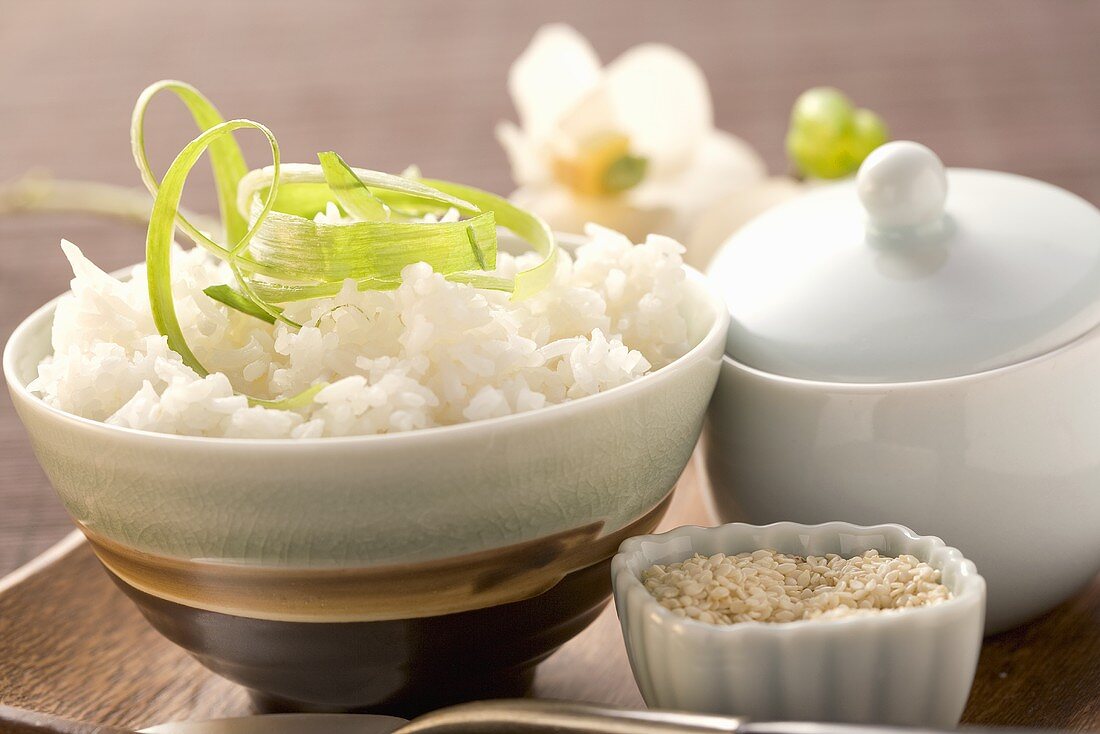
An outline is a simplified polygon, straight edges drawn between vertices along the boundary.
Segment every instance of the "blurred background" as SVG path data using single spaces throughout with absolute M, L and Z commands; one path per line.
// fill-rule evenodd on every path
M 804 3 L 641 0 L 538 2 L 500 0 L 352 2 L 332 0 L 240 2 L 205 0 L 177 3 L 107 0 L 92 3 L 0 1 L 0 183 L 38 168 L 57 176 L 141 186 L 129 149 L 129 115 L 136 96 L 146 84 L 165 77 L 186 80 L 203 90 L 227 116 L 262 120 L 280 137 L 285 161 L 313 161 L 316 151 L 334 149 L 357 165 L 396 172 L 415 162 L 429 175 L 463 181 L 505 194 L 513 188 L 508 162 L 492 133 L 496 121 L 516 118 L 506 87 L 507 70 L 543 22 L 566 21 L 588 36 L 605 62 L 642 41 L 665 41 L 697 60 L 709 79 L 718 127 L 741 136 L 761 152 L 773 174 L 787 172 L 784 141 L 790 107 L 799 93 L 813 85 L 833 84 L 886 119 L 895 138 L 913 138 L 935 149 L 948 165 L 1001 169 L 1052 181 L 1100 205 L 1100 3 L 1046 0 Z M 0 219 L 0 341 L 27 314 L 67 287 L 70 274 L 56 243 L 67 237 L 106 270 L 141 260 L 144 236 L 140 227 L 75 215 L 23 215 Z M 0 574 L 29 559 L 69 530 L 69 523 L 38 467 L 7 399 L 0 406 Z M 147 126 L 155 167 L 162 172 L 174 153 L 193 136 L 192 123 L 178 103 L 155 103 Z M 268 155 L 256 140 L 244 140 L 251 165 L 265 165 Z M 192 209 L 213 210 L 214 199 L 193 195 L 186 198 Z M 191 193 L 205 189 L 204 172 L 196 168 Z

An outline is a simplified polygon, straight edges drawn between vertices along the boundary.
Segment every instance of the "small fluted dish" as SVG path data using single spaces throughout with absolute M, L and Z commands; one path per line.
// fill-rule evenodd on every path
M 959 721 L 972 684 L 983 633 L 985 583 L 972 562 L 937 537 L 921 536 L 900 525 L 859 526 L 840 522 L 812 525 L 784 522 L 761 526 L 733 523 L 712 528 L 684 527 L 662 534 L 627 539 L 611 563 L 615 600 L 635 679 L 649 707 L 728 715 L 743 715 L 756 720 L 802 720 L 953 728 Z M 766 548 L 803 556 L 836 553 L 848 558 L 873 549 L 888 557 L 909 554 L 941 571 L 941 581 L 952 593 L 951 599 L 923 607 L 831 619 L 775 623 L 751 622 L 719 626 L 677 616 L 659 604 L 641 583 L 642 573 L 652 565 L 679 562 L 693 555 L 734 554 Z

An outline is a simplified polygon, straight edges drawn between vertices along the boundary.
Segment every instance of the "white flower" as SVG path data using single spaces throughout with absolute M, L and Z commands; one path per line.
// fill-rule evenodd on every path
M 687 243 L 701 213 L 723 198 L 763 181 L 766 169 L 759 155 L 744 141 L 714 128 L 711 100 L 705 78 L 696 64 L 676 49 L 658 43 L 635 46 L 604 68 L 587 40 L 569 26 L 557 24 L 542 27 L 510 70 L 509 87 L 521 125 L 505 122 L 497 127 L 497 136 L 509 156 L 518 187 L 512 199 L 545 217 L 556 230 L 579 233 L 589 220 L 619 230 L 638 242 L 650 233 L 666 234 Z M 687 261 L 702 264 L 689 250 Z
M 692 259 L 692 264 L 703 269 L 720 247 L 734 233 L 754 218 L 768 209 L 803 193 L 808 185 L 786 176 L 775 176 L 719 197 L 705 210 L 700 213 L 684 244 Z

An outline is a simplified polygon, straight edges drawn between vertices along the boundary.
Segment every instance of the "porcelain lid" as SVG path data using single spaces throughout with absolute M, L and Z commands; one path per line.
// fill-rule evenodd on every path
M 946 169 L 934 152 L 917 143 L 901 141 L 885 144 L 867 158 L 854 181 L 824 186 L 766 212 L 727 241 L 707 272 L 723 288 L 732 318 L 726 353 L 738 361 L 764 371 L 799 378 L 843 382 L 890 382 L 923 380 L 968 374 L 1016 363 L 1071 342 L 1100 322 L 1100 209 L 1054 185 L 1011 174 L 971 169 Z

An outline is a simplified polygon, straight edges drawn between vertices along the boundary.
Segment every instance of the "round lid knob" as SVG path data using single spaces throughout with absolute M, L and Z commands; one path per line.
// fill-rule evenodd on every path
M 937 155 L 923 145 L 903 140 L 881 146 L 865 160 L 855 180 L 821 186 L 764 213 L 732 237 L 719 252 L 707 272 L 724 290 L 732 319 L 726 352 L 738 361 L 768 372 L 808 379 L 843 382 L 891 382 L 924 380 L 969 374 L 1015 363 L 1068 344 L 1100 323 L 1100 209 L 1056 186 L 1016 175 L 971 169 L 945 169 Z
M 857 192 L 874 229 L 883 233 L 889 233 L 937 226 L 943 218 L 948 186 L 946 171 L 940 158 L 927 147 L 911 141 L 897 141 L 884 144 L 870 154 L 859 169 L 857 177 Z

